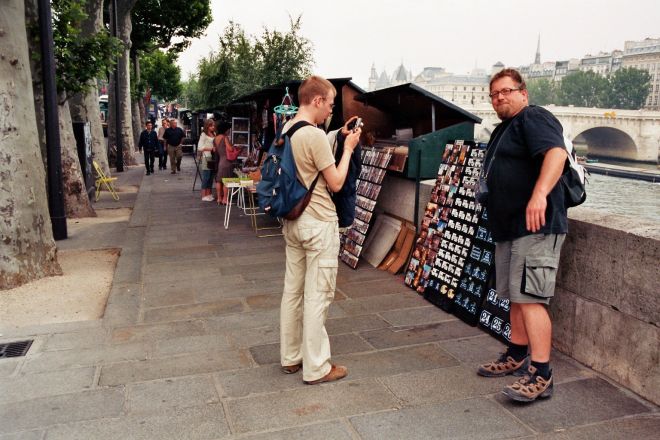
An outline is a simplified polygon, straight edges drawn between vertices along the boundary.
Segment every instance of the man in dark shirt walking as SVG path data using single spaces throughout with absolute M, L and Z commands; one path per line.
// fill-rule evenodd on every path
M 486 204 L 491 231 L 496 244 L 496 279 L 498 296 L 510 299 L 511 338 L 508 350 L 497 360 L 480 366 L 478 372 L 481 376 L 496 377 L 511 374 L 522 377 L 516 382 L 504 388 L 503 393 L 513 400 L 528 402 L 551 396 L 553 389 L 552 371 L 549 366 L 551 346 L 551 322 L 547 307 L 554 293 L 555 279 L 561 249 L 567 230 L 567 213 L 564 201 L 564 188 L 559 182 L 567 157 L 561 125 L 552 114 L 543 108 L 529 105 L 526 85 L 519 72 L 513 69 L 505 69 L 491 77 L 490 94 L 493 107 L 502 122 L 494 131 L 490 139 L 485 165 L 488 194 Z
M 140 135 L 138 146 L 139 150 L 144 152 L 144 159 L 146 171 L 146 175 L 149 175 L 154 172 L 154 168 L 155 154 L 158 148 L 158 141 L 157 134 L 153 129 L 153 124 L 151 120 L 146 121 L 146 128 Z
M 176 171 L 181 171 L 180 165 L 182 158 L 182 144 L 185 134 L 183 130 L 177 126 L 177 120 L 173 117 L 170 121 L 170 127 L 165 130 L 164 136 L 163 136 L 167 144 L 167 148 L 170 164 L 171 174 L 176 174 Z

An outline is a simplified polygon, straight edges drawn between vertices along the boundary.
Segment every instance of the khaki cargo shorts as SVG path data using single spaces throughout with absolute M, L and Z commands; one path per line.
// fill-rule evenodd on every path
M 549 304 L 550 300 L 554 295 L 556 276 L 559 261 L 560 253 L 566 234 L 533 234 L 510 241 L 497 242 L 495 256 L 497 294 L 499 298 L 508 298 L 513 303 L 536 303 Z

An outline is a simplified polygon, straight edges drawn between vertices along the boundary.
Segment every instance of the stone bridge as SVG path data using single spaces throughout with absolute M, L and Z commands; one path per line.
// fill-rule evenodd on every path
M 589 156 L 643 162 L 658 163 L 660 152 L 660 111 L 632 110 L 622 110 L 558 106 L 550 105 L 545 107 L 554 114 L 563 125 L 565 135 L 576 143 L 582 143 L 587 145 Z M 483 119 L 482 124 L 475 129 L 475 137 L 481 141 L 487 141 L 493 129 L 500 121 L 490 105 L 484 105 L 464 108 Z

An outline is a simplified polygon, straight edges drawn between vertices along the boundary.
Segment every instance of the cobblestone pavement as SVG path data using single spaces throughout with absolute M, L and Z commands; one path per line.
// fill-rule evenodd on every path
M 495 339 L 441 311 L 404 286 L 402 280 L 362 263 L 356 272 L 340 263 L 336 299 L 327 324 L 334 361 L 349 366 L 349 376 L 342 381 L 316 386 L 303 385 L 301 375 L 282 375 L 278 368 L 278 309 L 283 281 L 284 257 L 282 237 L 257 238 L 240 210 L 234 209 L 228 231 L 222 228 L 223 207 L 199 201 L 199 191 L 192 193 L 193 163 L 187 155 L 180 175 L 161 171 L 147 178 L 142 167 L 131 168 L 119 176 L 121 182 L 140 185 L 139 193 L 123 195 L 118 205 L 104 199 L 95 208 L 133 206 L 132 217 L 121 225 L 99 225 L 96 234 L 59 243 L 60 247 L 121 247 L 121 253 L 103 320 L 14 329 L 1 329 L 0 342 L 31 336 L 36 341 L 26 357 L 0 360 L 0 440 L 35 439 L 124 439 L 459 439 L 654 439 L 660 431 L 659 409 L 560 353 L 553 354 L 556 385 L 554 398 L 530 405 L 510 404 L 499 392 L 511 378 L 484 379 L 474 374 L 477 365 L 496 356 L 504 348 Z

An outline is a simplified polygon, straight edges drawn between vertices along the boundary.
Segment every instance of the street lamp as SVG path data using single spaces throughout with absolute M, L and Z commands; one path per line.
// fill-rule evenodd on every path
M 46 136 L 47 167 L 48 181 L 48 203 L 54 240 L 60 240 L 68 238 L 62 185 L 61 154 L 60 136 L 58 116 L 57 91 L 55 79 L 55 67 L 52 22 L 52 14 L 49 0 L 38 0 L 38 9 L 40 38 L 41 60 L 44 101 L 44 120 Z
M 119 69 L 120 58 L 122 57 L 121 53 L 118 57 L 114 73 L 114 96 L 115 118 L 115 130 L 116 152 L 116 172 L 124 172 L 123 161 L 123 142 L 120 131 L 121 130 L 120 103 L 120 92 Z M 111 14 L 112 31 L 113 37 L 118 38 L 118 25 L 117 20 L 118 16 L 117 9 L 117 0 L 112 0 L 112 16 Z

